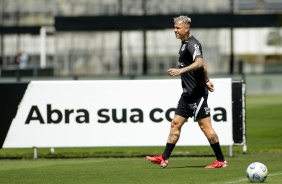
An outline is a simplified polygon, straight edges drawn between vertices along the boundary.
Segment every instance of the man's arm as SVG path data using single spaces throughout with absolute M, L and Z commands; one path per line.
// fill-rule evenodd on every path
M 213 83 L 211 82 L 208 76 L 207 68 L 205 64 L 203 64 L 203 68 L 204 74 L 205 82 L 207 86 L 209 91 L 212 92 L 215 90 L 214 87 Z
M 204 63 L 203 58 L 196 58 L 195 62 L 190 65 L 180 69 L 174 68 L 172 68 L 167 71 L 169 75 L 173 77 L 178 76 L 186 72 L 190 72 L 195 71 L 201 68 L 203 68 L 204 76 L 206 85 L 207 85 L 209 91 L 212 92 L 215 90 L 214 87 L 213 83 L 209 80 L 207 69 L 206 65 Z
M 209 80 L 208 73 L 207 72 L 207 68 L 205 64 L 203 64 L 203 68 L 205 81 L 206 82 L 210 81 Z
M 201 57 L 197 58 L 196 59 L 191 65 L 190 65 L 183 68 L 178 69 L 176 68 L 172 68 L 167 71 L 169 75 L 173 77 L 183 74 L 183 73 L 195 71 L 203 67 L 204 67 L 204 65 L 203 58 L 199 58 Z

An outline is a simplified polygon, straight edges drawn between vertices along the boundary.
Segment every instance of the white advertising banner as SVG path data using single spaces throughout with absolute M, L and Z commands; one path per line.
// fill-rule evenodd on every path
M 176 106 L 182 92 L 181 83 L 179 79 L 172 79 L 170 80 L 113 80 L 91 81 L 34 81 L 30 83 L 20 104 L 15 118 L 14 118 L 4 143 L 3 148 L 59 147 L 87 147 L 110 146 L 165 146 L 170 126 L 170 121 L 173 117 Z M 211 111 L 211 115 L 213 126 L 219 136 L 221 145 L 233 145 L 232 124 L 232 116 L 231 79 L 212 79 L 215 86 L 215 92 L 209 94 L 208 103 Z M 183 125 L 181 136 L 177 145 L 209 145 L 209 143 L 196 122 L 191 118 Z

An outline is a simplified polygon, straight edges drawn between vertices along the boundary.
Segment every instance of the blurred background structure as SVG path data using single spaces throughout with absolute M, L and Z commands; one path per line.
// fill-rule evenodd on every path
M 130 77 L 165 75 L 168 67 L 177 67 L 177 57 L 180 41 L 175 38 L 173 30 L 173 18 L 180 15 L 189 15 L 192 19 L 192 33 L 203 44 L 204 58 L 211 74 L 229 75 L 238 74 L 282 74 L 282 0 L 276 0 L 184 0 L 73 0 L 0 0 L 0 51 L 1 55 L 0 62 L 0 77 L 9 77 L 17 75 L 23 76 L 90 77 L 105 76 L 109 77 L 132 76 Z

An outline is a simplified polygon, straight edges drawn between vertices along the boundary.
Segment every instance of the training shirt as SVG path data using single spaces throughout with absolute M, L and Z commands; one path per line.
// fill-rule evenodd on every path
M 208 95 L 208 91 L 207 87 L 205 83 L 204 72 L 203 68 L 201 68 L 197 70 L 192 72 L 186 72 L 182 74 L 181 75 L 181 79 L 183 91 L 189 98 L 197 100 L 200 97 L 207 97 Z M 187 39 L 183 41 L 179 51 L 179 57 L 178 66 L 179 68 L 183 68 L 190 65 L 194 62 L 196 58 L 200 57 L 203 58 L 202 48 L 200 42 L 193 36 L 192 36 Z

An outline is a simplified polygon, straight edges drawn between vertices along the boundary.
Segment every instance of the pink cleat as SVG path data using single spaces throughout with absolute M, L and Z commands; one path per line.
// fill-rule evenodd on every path
M 207 168 L 222 168 L 227 167 L 227 162 L 225 161 L 220 161 L 216 160 L 216 161 L 207 166 L 204 167 Z
M 146 157 L 150 162 L 154 164 L 158 164 L 162 167 L 164 168 L 168 166 L 168 160 L 165 160 L 162 156 L 161 154 L 160 156 L 156 156 L 150 157 L 152 156 L 146 156 Z

